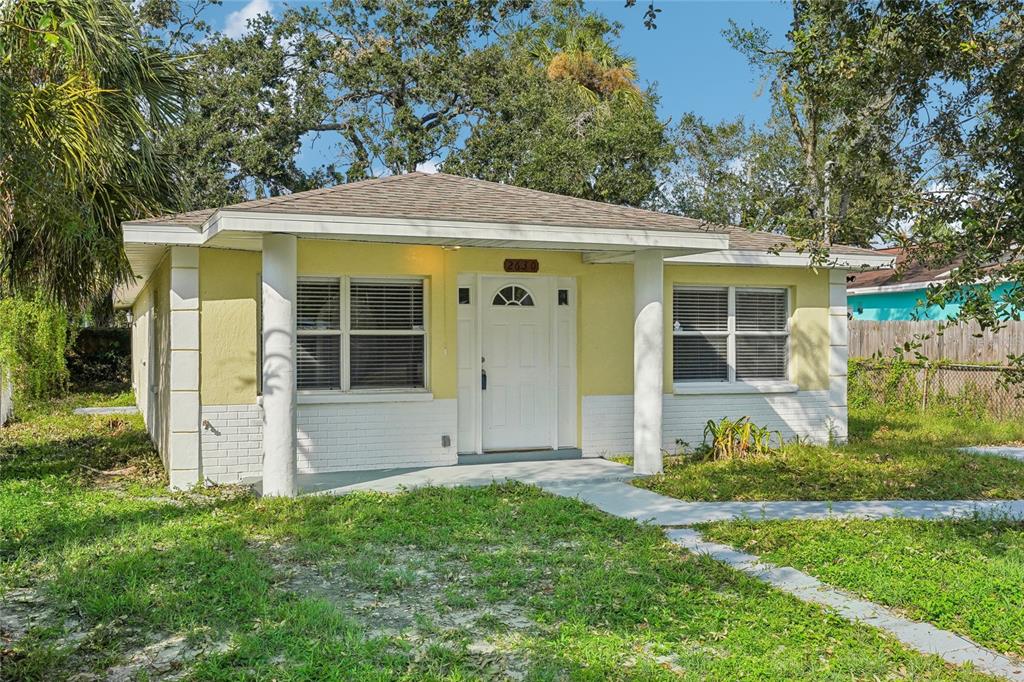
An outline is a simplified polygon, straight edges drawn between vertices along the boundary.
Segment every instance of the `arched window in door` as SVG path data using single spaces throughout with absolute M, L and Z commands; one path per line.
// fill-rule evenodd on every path
M 499 290 L 495 295 L 492 301 L 492 305 L 499 306 L 534 306 L 534 301 L 532 295 L 523 287 L 516 285 L 508 285 Z

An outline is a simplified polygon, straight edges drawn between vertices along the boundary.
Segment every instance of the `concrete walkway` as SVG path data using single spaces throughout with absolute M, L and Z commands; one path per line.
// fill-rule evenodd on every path
M 1024 500 L 1004 501 L 939 501 L 917 500 L 819 502 L 813 501 L 739 502 L 685 502 L 632 486 L 614 483 L 581 486 L 541 483 L 542 487 L 550 492 L 567 497 L 577 498 L 613 515 L 663 526 L 687 526 L 708 522 L 742 519 L 765 520 L 807 520 L 833 518 L 881 519 L 894 517 L 924 519 L 962 518 L 977 515 L 996 518 L 1024 519 Z
M 128 414 L 134 414 L 139 412 L 138 408 L 134 406 L 126 406 L 124 407 L 92 407 L 74 408 L 73 413 L 77 415 L 105 415 Z
M 1024 447 L 1004 446 L 974 446 L 970 447 L 960 448 L 961 451 L 972 454 L 991 455 L 1009 458 L 1024 461 Z
M 549 492 L 587 502 L 612 515 L 668 527 L 742 518 L 761 519 L 819 519 L 841 517 L 876 519 L 899 517 L 929 519 L 952 518 L 981 514 L 1024 519 L 1024 500 L 1001 502 L 951 501 L 869 501 L 813 502 L 795 501 L 750 503 L 734 502 L 685 502 L 618 482 L 593 485 L 541 485 Z M 792 568 L 775 566 L 728 546 L 705 541 L 698 531 L 687 528 L 668 528 L 665 534 L 671 541 L 693 553 L 704 554 L 807 602 L 831 609 L 846 619 L 881 629 L 912 649 L 927 655 L 936 655 L 954 665 L 972 664 L 976 670 L 1007 679 L 1024 682 L 1024 666 L 961 635 L 940 629 L 930 624 L 908 620 L 889 609 L 828 586 L 812 576 Z
M 802 600 L 829 608 L 848 620 L 859 622 L 884 630 L 908 647 L 925 654 L 936 655 L 949 663 L 959 665 L 971 663 L 977 670 L 1007 679 L 1024 681 L 1024 665 L 984 647 L 963 636 L 937 628 L 930 624 L 908 620 L 888 609 L 828 586 L 811 576 L 792 568 L 779 567 L 763 562 L 756 556 L 744 553 L 728 546 L 704 541 L 699 533 L 690 529 L 672 529 L 665 533 L 670 540 L 691 552 L 706 555 L 769 584 Z

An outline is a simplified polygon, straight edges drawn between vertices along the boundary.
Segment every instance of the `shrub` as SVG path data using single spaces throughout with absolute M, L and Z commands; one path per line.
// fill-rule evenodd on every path
M 720 421 L 708 420 L 704 430 L 704 444 L 708 446 L 707 453 L 710 459 L 742 459 L 753 456 L 763 456 L 771 453 L 777 449 L 772 447 L 773 437 L 781 448 L 784 443 L 781 433 L 755 424 L 747 416 L 734 420 L 724 417 Z M 709 436 L 712 441 L 708 443 Z
M 13 297 L 0 300 L 0 371 L 8 372 L 16 397 L 38 398 L 61 392 L 66 388 L 68 377 L 65 355 L 71 334 L 66 313 L 38 298 L 30 300 Z

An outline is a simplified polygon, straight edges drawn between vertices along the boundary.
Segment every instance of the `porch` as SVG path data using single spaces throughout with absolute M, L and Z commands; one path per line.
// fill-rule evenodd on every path
M 430 486 L 449 487 L 481 487 L 496 483 L 515 481 L 538 486 L 575 486 L 628 481 L 636 477 L 631 467 L 600 458 L 582 459 L 541 459 L 480 464 L 461 464 L 446 466 L 301 474 L 296 475 L 295 482 L 298 495 L 343 495 L 360 491 L 395 492 Z M 246 480 L 258 494 L 263 494 L 263 480 L 259 478 Z

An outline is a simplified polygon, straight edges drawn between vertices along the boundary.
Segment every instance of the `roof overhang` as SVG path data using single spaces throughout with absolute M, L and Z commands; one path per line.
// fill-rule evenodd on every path
M 748 250 L 725 250 L 716 252 L 701 254 L 690 254 L 670 257 L 665 260 L 670 263 L 713 265 L 734 265 L 788 267 L 807 267 L 813 265 L 829 269 L 852 270 L 883 269 L 893 268 L 894 257 L 883 254 L 832 254 L 823 262 L 816 262 L 810 254 L 793 252 L 774 253 Z
M 720 232 L 693 232 L 638 228 L 632 229 L 526 224 L 379 218 L 222 209 L 217 211 L 198 228 L 160 222 L 132 221 L 123 225 L 125 248 L 137 280 L 115 290 L 115 306 L 126 307 L 132 304 L 170 246 L 184 246 L 261 251 L 264 234 L 283 233 L 313 239 L 466 247 L 554 250 L 582 252 L 585 261 L 591 263 L 629 262 L 638 250 L 662 249 L 669 263 L 806 267 L 812 264 L 810 256 L 806 254 L 729 250 L 729 234 Z M 854 256 L 836 256 L 822 267 L 846 269 L 891 267 L 894 256 L 866 254 Z
M 166 255 L 168 246 L 161 244 L 151 244 L 125 243 L 125 249 L 126 255 L 132 267 L 135 278 L 132 282 L 115 287 L 113 293 L 113 304 L 115 309 L 124 308 L 131 306 L 163 259 Z
M 263 235 L 273 233 L 292 234 L 300 238 L 460 247 L 505 248 L 615 254 L 617 259 L 643 249 L 662 249 L 673 255 L 709 253 L 729 248 L 729 237 L 727 233 L 697 231 L 689 232 L 639 228 L 632 229 L 523 224 L 372 218 L 350 216 L 244 211 L 220 209 L 199 228 L 157 222 L 133 221 L 123 225 L 125 248 L 138 280 L 115 291 L 115 305 L 123 308 L 132 304 L 169 246 L 193 246 L 254 251 L 262 250 Z
M 228 240 L 238 248 L 260 250 L 263 233 L 286 233 L 308 238 L 465 246 L 589 250 L 615 250 L 643 248 L 681 249 L 688 251 L 708 251 L 728 248 L 728 234 L 716 232 L 682 232 L 644 228 L 626 229 L 547 225 L 445 221 L 421 219 L 394 219 L 246 211 L 221 209 L 198 228 L 135 221 L 124 226 L 125 243 L 157 243 L 173 245 L 219 246 Z

